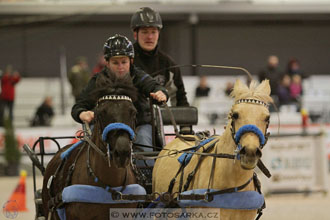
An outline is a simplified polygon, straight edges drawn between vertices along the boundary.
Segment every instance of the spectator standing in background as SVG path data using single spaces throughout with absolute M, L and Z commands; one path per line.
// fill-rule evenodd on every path
M 307 77 L 307 75 L 301 70 L 300 61 L 299 63 L 298 59 L 294 58 L 290 58 L 288 62 L 287 69 L 287 74 L 291 77 L 293 77 L 293 75 L 300 75 L 300 76 L 302 79 Z
M 293 100 L 297 105 L 297 110 L 299 111 L 301 107 L 301 100 L 300 98 L 303 93 L 303 80 L 309 76 L 301 70 L 300 62 L 295 58 L 291 58 L 288 63 L 287 73 L 291 76 L 291 80 L 290 91 L 291 96 Z
M 195 92 L 195 97 L 206 97 L 208 96 L 210 91 L 210 87 L 209 87 L 207 82 L 207 78 L 206 76 L 202 76 L 201 75 L 200 80 L 198 87 L 196 87 Z
M 51 125 L 51 121 L 54 115 L 52 97 L 48 96 L 47 96 L 44 100 L 42 104 L 38 107 L 36 112 L 34 118 L 32 119 L 31 126 L 49 126 Z
M 0 68 L 0 80 L 2 76 L 3 74 L 3 72 Z M 0 84 L 0 94 L 1 92 L 1 82 Z
M 284 105 L 291 104 L 292 100 L 292 98 L 290 92 L 291 79 L 289 75 L 287 74 L 286 74 L 281 77 L 280 84 L 278 85 L 277 92 L 279 104 L 279 106 Z
M 72 94 L 76 100 L 84 87 L 86 86 L 88 82 L 90 77 L 90 73 L 86 57 L 77 57 L 76 64 L 73 66 L 68 74 L 68 78 L 72 88 Z
M 226 96 L 230 96 L 231 93 L 234 87 L 234 83 L 230 82 L 227 82 L 226 85 L 225 92 Z
M 16 84 L 20 81 L 21 77 L 18 71 L 13 71 L 12 65 L 8 65 L 2 77 L 1 78 L 1 92 L 0 99 L 1 97 L 0 110 L 0 126 L 3 126 L 4 120 L 4 114 L 6 110 L 7 109 L 8 109 L 9 117 L 11 123 L 13 123 L 14 118 L 13 115 L 14 106 L 15 94 L 15 88 Z
M 297 106 L 297 111 L 300 111 L 301 105 L 301 95 L 303 94 L 302 79 L 300 75 L 296 74 L 295 73 L 292 77 L 292 80 L 290 86 L 290 94 L 293 100 Z
M 176 65 L 170 56 L 169 56 L 159 49 L 158 42 L 161 30 L 163 26 L 161 18 L 159 13 L 148 7 L 143 7 L 136 11 L 131 18 L 131 28 L 135 39 L 134 48 L 135 53 L 134 64 L 152 76 L 158 83 L 166 88 L 170 97 L 171 106 L 189 106 L 180 70 L 179 68 L 165 69 L 167 68 Z M 162 71 L 155 73 L 155 72 L 160 70 Z
M 197 87 L 195 89 L 195 96 L 192 105 L 198 108 L 200 104 L 200 99 L 204 97 L 208 97 L 210 91 L 210 87 L 208 85 L 207 81 L 207 77 L 205 76 L 200 76 L 199 83 Z
M 302 85 L 302 80 L 300 75 L 296 74 L 292 76 L 292 81 L 290 85 L 290 93 L 292 98 L 296 100 L 301 96 L 303 92 Z
M 105 68 L 106 62 L 103 56 L 104 55 L 99 55 L 98 61 L 97 63 L 94 67 L 92 71 L 92 75 L 96 75 L 95 74 L 100 72 Z
M 268 57 L 268 59 L 267 66 L 259 72 L 259 73 L 258 77 L 260 82 L 266 79 L 269 79 L 271 90 L 271 95 L 277 95 L 277 90 L 282 73 L 280 71 L 278 65 L 279 67 L 279 60 L 277 56 L 273 55 L 272 55 Z

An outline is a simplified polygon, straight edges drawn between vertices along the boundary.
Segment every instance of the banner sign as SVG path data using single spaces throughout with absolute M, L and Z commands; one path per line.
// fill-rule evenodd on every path
M 327 165 L 326 161 L 327 157 L 325 152 L 324 139 L 322 135 L 311 135 L 307 136 L 293 135 L 285 136 L 271 137 L 263 150 L 263 156 L 262 160 L 269 169 L 272 175 L 270 179 L 266 180 L 266 185 L 267 191 L 286 191 L 290 190 L 299 191 L 314 190 L 318 188 L 323 188 L 326 183 L 326 177 Z

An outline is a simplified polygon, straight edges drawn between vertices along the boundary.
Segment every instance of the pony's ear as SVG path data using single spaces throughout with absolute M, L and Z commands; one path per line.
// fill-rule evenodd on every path
M 241 79 L 237 79 L 235 83 L 234 87 L 230 95 L 232 95 L 230 96 L 234 98 L 238 97 L 243 93 L 249 91 L 249 87 L 248 89 L 247 85 L 243 84 L 240 80 Z
M 241 79 L 237 79 L 234 86 L 233 90 L 241 90 L 244 86 L 240 80 Z
M 263 80 L 260 85 L 256 88 L 256 91 L 269 95 L 270 95 L 271 91 L 270 84 L 269 85 L 269 80 L 267 79 L 265 80 Z

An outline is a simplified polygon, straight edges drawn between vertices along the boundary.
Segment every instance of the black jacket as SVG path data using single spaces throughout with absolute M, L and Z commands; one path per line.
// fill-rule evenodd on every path
M 54 112 L 52 107 L 44 103 L 43 104 L 39 106 L 31 123 L 31 126 L 50 126 L 50 124 L 51 120 L 54 115 Z
M 187 100 L 186 93 L 183 82 L 180 70 L 179 68 L 166 69 L 153 75 L 154 72 L 172 66 L 176 65 L 170 57 L 160 50 L 159 50 L 157 45 L 155 50 L 149 52 L 145 51 L 141 48 L 137 42 L 134 45 L 135 56 L 134 61 L 134 65 L 135 65 L 141 68 L 146 72 L 152 76 L 159 84 L 165 87 L 168 91 L 171 101 L 172 106 L 190 106 Z
M 138 99 L 134 104 L 138 112 L 137 117 L 137 125 L 147 124 L 151 122 L 151 117 L 150 106 L 147 98 L 151 92 L 162 91 L 168 98 L 168 94 L 165 88 L 161 86 L 151 77 L 143 71 L 139 69 L 133 65 L 131 65 L 130 72 L 133 82 L 134 86 L 138 89 L 139 94 Z M 105 68 L 104 70 L 99 73 L 95 74 L 90 80 L 79 96 L 76 102 L 72 108 L 71 114 L 74 120 L 80 123 L 82 123 L 79 117 L 80 113 L 84 111 L 92 110 L 96 105 L 96 101 L 92 101 L 89 97 L 91 93 L 95 90 L 96 86 L 96 81 L 97 77 L 101 74 L 108 76 L 109 72 L 109 68 Z
M 281 79 L 282 74 L 279 70 L 278 68 L 273 68 L 267 67 L 263 69 L 259 72 L 259 73 L 258 77 L 260 82 L 266 79 L 269 79 L 269 81 L 271 89 L 271 95 L 277 95 L 277 88 L 280 82 L 280 77 Z

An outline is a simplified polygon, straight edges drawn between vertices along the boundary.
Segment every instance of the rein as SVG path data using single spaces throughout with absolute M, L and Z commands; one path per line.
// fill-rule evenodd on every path
M 92 134 L 89 124 L 86 122 L 85 121 L 83 125 L 83 129 L 82 133 L 85 135 L 81 138 L 82 141 L 86 141 L 89 145 L 90 146 L 99 154 L 105 159 L 106 159 L 107 155 L 106 153 L 105 153 L 101 150 L 96 145 L 91 139 Z

